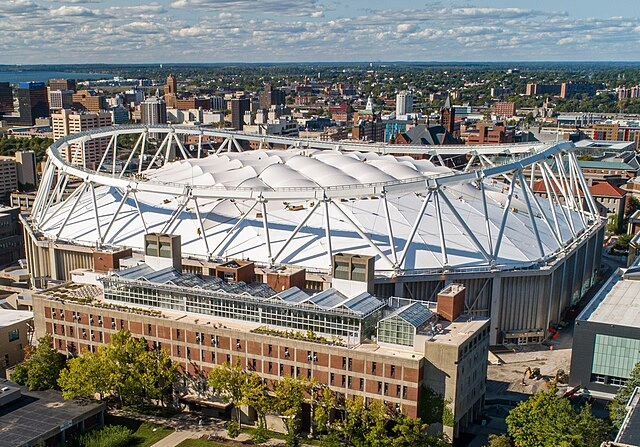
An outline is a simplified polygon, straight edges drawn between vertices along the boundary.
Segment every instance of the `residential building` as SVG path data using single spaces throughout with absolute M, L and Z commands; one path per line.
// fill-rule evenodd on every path
M 592 394 L 600 394 L 611 399 L 629 377 L 631 371 L 640 360 L 640 312 L 635 311 L 640 304 L 640 268 L 637 261 L 633 266 L 627 269 L 620 269 L 610 277 L 575 320 L 569 385 L 588 388 Z
M 18 102 L 20 122 L 27 125 L 33 125 L 37 118 L 49 117 L 49 108 L 47 90 L 45 84 L 41 82 L 27 82 L 25 83 L 19 83 L 16 92 Z
M 352 127 L 352 140 L 360 140 L 370 142 L 384 142 L 385 135 L 386 123 L 382 121 L 374 120 L 361 119 L 356 126 Z
M 526 96 L 545 95 L 555 96 L 561 94 L 562 88 L 562 84 L 550 84 L 528 83 L 526 89 Z
M 50 79 L 48 82 L 50 90 L 54 91 L 58 90 L 59 91 L 71 91 L 75 92 L 77 89 L 77 84 L 75 79 Z
M 0 82 L 0 116 L 4 114 L 9 114 L 14 111 L 13 92 L 12 85 L 8 82 Z
M 6 377 L 6 369 L 14 366 L 23 361 L 25 348 L 31 344 L 33 333 L 33 313 L 28 311 L 0 308 L 0 377 Z
M 250 111 L 250 98 L 233 98 L 230 102 L 231 115 L 232 121 L 232 128 L 236 130 L 243 130 L 245 113 Z
M 490 93 L 492 98 L 508 96 L 511 95 L 511 90 L 512 89 L 508 88 L 498 87 L 500 88 L 491 88 L 491 89 Z
M 17 167 L 15 158 L 10 156 L 0 156 L 0 196 L 7 196 L 18 189 L 18 184 Z
M 94 428 L 98 428 L 104 426 L 104 417 L 106 409 L 106 403 L 92 400 L 70 400 L 64 399 L 61 392 L 53 390 L 39 391 L 31 391 L 26 387 L 8 381 L 3 384 L 0 390 L 0 425 L 3 429 L 2 436 L 2 444 L 8 446 L 34 447 L 44 445 L 50 446 L 57 445 L 65 445 L 65 441 L 72 436 Z
M 63 109 L 56 113 L 52 114 L 52 126 L 55 140 L 71 134 L 91 129 L 110 126 L 112 124 L 110 112 L 103 111 L 99 112 L 82 112 Z M 75 164 L 83 166 L 97 167 L 109 143 L 109 138 L 89 139 L 81 145 L 77 144 L 72 144 L 67 147 L 66 151 L 63 151 L 63 157 L 68 161 Z
M 83 90 L 77 92 L 72 95 L 73 106 L 77 109 L 93 112 L 99 112 L 107 109 L 106 97 L 93 90 Z
M 197 109 L 201 108 L 204 110 L 211 110 L 211 99 L 206 97 L 199 98 L 197 97 L 191 97 L 184 99 L 176 99 L 175 104 L 175 108 L 180 110 L 184 110 Z
M 597 88 L 596 84 L 591 83 L 587 82 L 570 82 L 561 84 L 560 97 L 566 99 L 578 95 L 585 94 L 589 96 L 595 96 Z
M 511 118 L 516 115 L 515 103 L 511 102 L 495 102 L 495 112 L 496 116 L 500 119 L 504 119 Z

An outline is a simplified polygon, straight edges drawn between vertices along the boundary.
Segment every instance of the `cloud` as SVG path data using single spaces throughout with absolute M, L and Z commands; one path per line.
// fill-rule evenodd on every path
M 634 17 L 596 17 L 579 20 L 566 13 L 523 8 L 450 7 L 444 2 L 423 7 L 383 9 L 364 9 L 362 0 L 352 0 L 349 9 L 335 7 L 326 0 L 261 0 L 164 0 L 143 4 L 120 0 L 19 0 L 0 0 L 0 27 L 3 31 L 0 47 L 0 63 L 169 62 L 204 62 L 420 60 L 569 60 L 637 58 L 633 51 L 640 43 L 640 29 Z

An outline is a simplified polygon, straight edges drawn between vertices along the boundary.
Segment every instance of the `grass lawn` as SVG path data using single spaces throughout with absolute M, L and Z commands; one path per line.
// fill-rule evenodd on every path
M 173 428 L 167 427 L 149 422 L 146 422 L 128 418 L 110 415 L 108 413 L 105 418 L 105 425 L 121 425 L 130 429 L 134 434 L 134 443 L 131 447 L 148 447 L 174 432 Z

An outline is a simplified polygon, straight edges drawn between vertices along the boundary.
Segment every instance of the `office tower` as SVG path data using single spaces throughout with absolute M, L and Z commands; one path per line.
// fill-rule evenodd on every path
M 6 156 L 0 156 L 0 196 L 5 195 L 9 196 L 9 193 L 16 191 L 18 186 L 17 171 L 16 163 L 14 157 Z
M 112 124 L 110 112 L 84 112 L 72 111 L 63 109 L 56 113 L 52 114 L 52 127 L 55 140 L 71 134 L 101 127 L 107 127 Z M 62 151 L 62 155 L 68 161 L 74 164 L 95 168 L 99 163 L 109 143 L 109 138 L 87 140 L 83 145 L 77 144 L 73 144 Z
M 77 88 L 76 79 L 49 79 L 49 90 L 70 90 L 75 92 Z
M 413 108 L 413 93 L 406 91 L 400 91 L 396 96 L 396 117 L 406 115 L 412 112 Z
M 68 109 L 73 107 L 73 90 L 53 90 L 49 89 L 49 100 L 50 110 Z
M 17 95 L 19 106 L 20 121 L 24 124 L 31 125 L 35 124 L 35 118 L 49 117 L 49 108 L 47 90 L 44 82 L 27 82 L 18 84 Z
M 17 151 L 15 154 L 15 159 L 17 166 L 17 179 L 19 183 L 25 185 L 29 184 L 37 186 L 36 163 L 36 156 L 34 151 Z
M 174 108 L 176 107 L 177 95 L 177 79 L 173 74 L 169 74 L 166 81 L 166 84 L 164 88 L 164 97 L 167 107 Z
M 278 89 L 274 89 L 270 84 L 266 84 L 263 91 L 259 95 L 259 107 L 262 109 L 269 109 L 273 105 L 284 105 L 286 96 L 284 91 Z
M 77 92 L 73 94 L 72 98 L 74 107 L 82 110 L 86 110 L 92 112 L 99 112 L 107 109 L 106 97 L 100 94 L 93 90 L 83 90 Z
M 0 82 L 0 115 L 5 113 L 9 113 L 13 112 L 13 93 L 12 88 L 9 82 Z
M 242 130 L 244 123 L 245 112 L 250 111 L 250 98 L 234 98 L 230 101 L 231 103 L 232 127 L 236 130 Z
M 166 111 L 167 107 L 166 103 L 163 99 L 156 97 L 151 97 L 140 104 L 141 118 L 143 124 L 163 124 L 167 122 L 167 113 Z
M 110 108 L 110 112 L 112 119 L 113 124 L 124 124 L 130 121 L 129 111 L 127 108 L 121 105 L 117 105 Z

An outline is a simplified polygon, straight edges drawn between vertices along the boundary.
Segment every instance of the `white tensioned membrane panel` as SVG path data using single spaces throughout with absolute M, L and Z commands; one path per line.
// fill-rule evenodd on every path
M 423 160 L 370 153 L 291 149 L 287 150 L 259 150 L 240 153 L 222 153 L 204 158 L 175 161 L 147 173 L 146 179 L 159 184 L 158 189 L 129 195 L 121 206 L 124 190 L 109 186 L 95 186 L 95 193 L 101 232 L 97 228 L 91 188 L 84 190 L 70 217 L 75 199 L 48 207 L 39 229 L 47 236 L 92 245 L 102 238 L 104 244 L 142 249 L 146 223 L 147 231 L 181 234 L 183 255 L 243 258 L 266 263 L 291 264 L 326 270 L 330 265 L 329 251 L 377 255 L 377 271 L 393 270 L 393 259 L 402 259 L 399 270 L 441 269 L 445 263 L 441 239 L 446 246 L 446 265 L 450 268 L 486 267 L 490 262 L 485 254 L 495 250 L 509 193 L 509 184 L 503 176 L 484 180 L 488 223 L 485 217 L 482 192 L 476 183 L 450 184 L 440 189 L 458 213 L 457 217 L 443 198 L 438 201 L 431 197 L 411 243 L 406 245 L 424 201 L 430 194 L 427 188 L 418 193 L 391 187 L 386 197 L 396 257 L 391 247 L 384 200 L 380 194 L 360 197 L 347 196 L 324 203 L 322 190 L 356 188 L 361 185 L 406 182 L 457 174 L 451 169 Z M 531 196 L 528 205 L 523 190 L 517 185 L 510 202 L 499 250 L 493 264 L 508 267 L 526 267 L 562 249 L 555 234 L 559 232 L 563 246 L 573 237 L 567 220 L 573 220 L 575 234 L 585 229 L 577 212 L 563 208 L 569 219 L 555 219 L 548 200 Z M 252 199 L 240 193 L 237 198 L 199 197 L 194 202 L 187 191 L 208 189 L 212 191 L 252 191 Z M 290 200 L 270 199 L 264 204 L 256 200 L 260 191 L 290 191 Z M 169 195 L 159 182 L 173 186 L 184 186 L 185 194 Z M 533 211 L 544 255 L 540 251 L 529 209 Z M 482 253 L 458 218 L 464 221 L 486 253 Z M 330 244 L 326 236 L 327 210 L 329 214 Z M 290 236 L 305 218 L 305 223 L 289 243 Z M 442 227 L 438 219 L 437 202 L 442 216 Z M 562 210 L 556 204 L 555 214 L 562 217 Z M 145 223 L 140 219 L 135 197 Z M 104 228 L 112 224 L 105 238 Z M 371 240 L 362 237 L 355 226 Z M 175 220 L 172 214 L 181 209 Z M 315 198 L 308 191 L 316 191 Z

